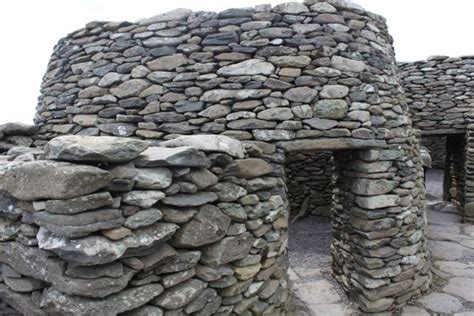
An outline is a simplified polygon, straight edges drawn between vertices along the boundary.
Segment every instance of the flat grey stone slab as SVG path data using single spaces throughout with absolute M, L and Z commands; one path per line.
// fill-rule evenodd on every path
M 441 313 L 446 313 L 450 314 L 462 310 L 463 306 L 459 299 L 451 295 L 443 293 L 433 292 L 419 299 L 418 303 L 422 304 L 424 307 L 434 312 Z
M 461 297 L 467 301 L 474 302 L 474 278 L 456 277 L 449 280 L 447 285 L 443 289 L 444 292 L 452 294 Z
M 341 298 L 339 294 L 336 290 L 333 284 L 332 284 L 326 280 L 318 280 L 315 281 L 299 284 L 295 290 L 295 294 L 303 301 L 309 305 L 316 304 L 330 304 L 340 302 Z

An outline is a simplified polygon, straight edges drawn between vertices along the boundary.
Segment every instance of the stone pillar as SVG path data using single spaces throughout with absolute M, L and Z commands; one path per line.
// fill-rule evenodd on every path
M 429 263 L 425 234 L 426 224 L 423 207 L 424 199 L 423 183 L 420 177 L 422 170 L 420 163 L 413 156 L 414 149 L 404 150 L 395 145 L 393 149 L 367 150 L 335 152 L 335 160 L 337 176 L 335 193 L 333 225 L 334 237 L 332 247 L 334 272 L 337 279 L 365 312 L 378 312 L 392 309 L 427 290 L 430 282 Z
M 465 187 L 464 196 L 465 200 L 464 213 L 464 220 L 468 222 L 474 222 L 474 149 L 474 124 L 472 122 L 468 124 L 466 136 L 465 161 Z

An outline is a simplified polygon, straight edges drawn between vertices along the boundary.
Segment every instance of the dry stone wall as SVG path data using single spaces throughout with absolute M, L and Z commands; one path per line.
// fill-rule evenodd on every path
M 474 101 L 474 56 L 468 56 L 453 58 L 446 56 L 432 56 L 426 61 L 421 61 L 410 63 L 399 63 L 400 74 L 412 116 L 414 126 L 421 130 L 423 134 L 442 134 L 465 133 L 467 125 L 468 113 L 472 112 Z
M 126 312 L 132 315 L 160 315 L 164 312 L 197 315 L 253 313 L 263 314 L 284 309 L 288 298 L 287 260 L 286 255 L 288 208 L 282 181 L 272 173 L 271 165 L 263 159 L 249 156 L 240 141 L 224 137 L 213 136 L 181 137 L 154 147 L 143 141 L 112 137 L 64 136 L 51 140 L 41 156 L 9 155 L 9 161 L 0 164 L 1 183 L 0 188 L 2 205 L 0 255 L 2 278 L 0 293 L 19 311 L 28 315 L 113 315 Z
M 25 295 L 33 304 L 21 304 L 20 308 L 40 306 L 62 312 L 82 306 L 94 312 L 94 308 L 112 309 L 112 314 L 146 305 L 140 308 L 190 314 L 203 310 L 203 314 L 264 315 L 279 311 L 287 297 L 286 231 L 288 210 L 284 166 L 288 156 L 296 152 L 311 156 L 316 151 L 335 151 L 336 170 L 333 203 L 333 242 L 334 272 L 338 280 L 366 313 L 393 310 L 427 289 L 430 283 L 429 264 L 425 230 L 423 173 L 418 145 L 397 72 L 391 39 L 384 19 L 344 0 L 309 0 L 304 3 L 286 3 L 273 7 L 266 5 L 242 9 L 231 9 L 218 13 L 180 9 L 136 22 L 94 22 L 62 39 L 55 48 L 43 82 L 35 120 L 38 127 L 34 145 L 42 146 L 58 135 L 115 136 L 146 139 L 160 148 L 141 159 L 113 158 L 81 151 L 81 137 L 73 144 L 55 138 L 46 148 L 48 160 L 14 162 L 7 169 L 23 174 L 2 182 L 1 187 L 20 202 L 21 219 L 25 218 L 27 235 L 19 229 L 4 245 L 4 265 L 17 270 L 8 279 L 27 279 L 37 285 Z M 47 257 L 53 271 L 70 271 L 60 277 L 47 277 L 10 260 L 30 251 L 32 260 Z M 85 209 L 90 194 L 111 195 L 113 203 Z M 91 280 L 83 281 L 91 266 L 117 264 L 124 270 L 96 269 Z M 216 134 L 243 141 L 237 145 L 225 145 L 232 140 L 216 140 L 215 136 L 191 134 Z M 205 153 L 205 157 L 190 149 L 179 155 L 171 147 L 190 146 Z M 48 175 L 67 174 L 56 185 Z M 79 277 L 88 290 L 81 286 L 67 287 Z M 4 291 L 15 298 L 20 297 L 5 284 Z M 34 180 L 21 187 L 24 174 Z M 141 236 L 159 224 L 159 232 Z M 158 159 L 161 164 L 147 163 L 146 159 Z M 61 211 L 72 209 L 73 214 L 57 214 Z M 143 227 L 150 217 L 157 221 Z M 84 212 L 94 212 L 94 217 L 85 217 Z M 40 296 L 36 289 L 48 287 Z M 102 183 L 89 193 L 92 184 Z M 123 143 L 112 148 L 127 148 Z
M 320 153 L 309 154 L 297 153 L 287 155 L 285 163 L 286 182 L 290 204 L 291 214 L 293 218 L 298 218 L 308 215 L 315 215 L 330 216 L 330 212 L 332 201 L 334 173 L 333 169 L 332 152 L 318 152 Z
M 474 102 L 474 56 L 466 56 L 455 58 L 444 56 L 432 56 L 426 61 L 421 61 L 410 63 L 399 63 L 400 74 L 412 117 L 414 126 L 421 130 L 422 135 L 434 135 L 443 136 L 457 134 L 447 138 L 447 147 L 451 152 L 441 149 L 435 151 L 435 157 L 448 156 L 445 175 L 445 190 L 444 195 L 445 199 L 452 200 L 458 205 L 466 220 L 472 221 L 472 215 L 474 211 L 474 189 L 471 184 L 472 174 L 469 136 L 465 135 L 470 132 Z
M 62 39 L 55 48 L 43 82 L 35 121 L 41 127 L 40 133 L 46 140 L 61 134 L 133 136 L 154 139 L 165 139 L 174 135 L 211 133 L 231 136 L 239 139 L 268 142 L 301 139 L 299 149 L 321 146 L 331 148 L 381 146 L 385 136 L 380 134 L 387 121 L 404 112 L 401 106 L 384 102 L 380 92 L 394 88 L 398 82 L 391 76 L 395 70 L 391 37 L 382 18 L 341 1 L 321 2 L 312 0 L 305 4 L 293 3 L 276 6 L 262 5 L 255 8 L 231 9 L 219 13 L 197 12 L 181 9 L 134 23 L 123 22 L 117 23 L 94 22 Z

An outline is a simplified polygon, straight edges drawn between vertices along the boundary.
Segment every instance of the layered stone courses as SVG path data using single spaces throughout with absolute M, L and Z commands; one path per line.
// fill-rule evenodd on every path
M 137 22 L 92 22 L 61 40 L 55 48 L 42 84 L 33 145 L 46 148 L 46 158 L 41 151 L 24 157 L 19 149 L 10 148 L 0 170 L 12 176 L 30 164 L 66 167 L 64 173 L 82 180 L 83 167 L 98 174 L 101 181 L 84 182 L 80 190 L 52 191 L 44 174 L 26 174 L 22 181 L 31 185 L 23 191 L 19 181 L 3 181 L 6 221 L 3 237 L 4 266 L 14 270 L 22 246 L 33 252 L 32 259 L 46 257 L 52 268 L 39 275 L 25 268 L 13 275 L 32 281 L 26 295 L 14 295 L 19 287 L 7 286 L 5 290 L 15 308 L 35 308 L 36 313 L 95 313 L 98 308 L 111 308 L 111 313 L 154 313 L 267 315 L 288 312 L 287 229 L 289 212 L 284 163 L 291 153 L 309 155 L 322 150 L 333 151 L 336 168 L 332 206 L 334 239 L 332 244 L 334 275 L 365 312 L 394 310 L 427 289 L 431 280 L 425 234 L 423 173 L 418 145 L 398 79 L 391 39 L 384 19 L 344 0 L 321 1 L 309 0 L 304 3 L 286 3 L 273 7 L 266 5 L 242 9 L 231 9 L 218 13 L 180 9 Z M 53 139 L 62 134 L 131 137 L 148 141 L 148 149 L 136 140 L 129 144 L 128 156 L 108 145 L 98 154 L 96 144 L 85 153 L 81 138 Z M 85 294 L 51 279 L 68 266 L 72 285 L 92 270 L 104 273 L 88 281 L 91 289 L 107 288 L 107 293 L 91 290 Z M 66 200 L 67 207 L 58 213 L 58 200 Z M 81 215 L 84 211 L 92 214 L 94 221 Z M 78 199 L 90 208 L 78 207 Z M 137 150 L 143 150 L 137 158 L 132 155 Z M 41 184 L 28 176 L 42 178 Z
M 422 142 L 427 144 L 434 154 L 436 165 L 442 165 L 445 169 L 445 186 L 444 199 L 453 201 L 458 206 L 466 221 L 472 221 L 473 189 L 471 185 L 472 175 L 470 164 L 471 139 L 470 132 L 471 128 L 474 88 L 473 72 L 474 68 L 474 56 L 464 56 L 456 58 L 445 56 L 431 56 L 425 61 L 420 61 L 409 63 L 399 63 L 400 75 L 412 117 L 414 127 L 420 129 L 422 137 L 426 137 Z M 433 145 L 426 136 L 434 136 L 445 137 L 445 141 Z M 438 159 L 445 159 L 441 164 Z M 439 147 L 444 144 L 444 148 Z

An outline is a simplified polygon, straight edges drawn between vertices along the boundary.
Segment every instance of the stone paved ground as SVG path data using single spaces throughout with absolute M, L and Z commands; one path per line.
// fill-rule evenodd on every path
M 474 316 L 474 225 L 462 223 L 461 218 L 453 206 L 441 200 L 442 192 L 442 171 L 436 170 L 430 170 L 427 176 L 427 195 L 429 200 L 427 204 L 427 213 L 429 225 L 429 243 L 433 259 L 434 283 L 430 293 L 413 302 L 396 315 L 404 316 L 444 315 L 465 316 Z M 294 295 L 297 302 L 297 315 L 333 316 L 360 315 L 356 307 L 348 301 L 340 286 L 335 282 L 330 273 L 330 246 L 331 236 L 330 219 L 312 216 L 290 225 L 290 275 L 294 283 Z

